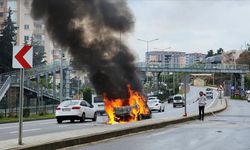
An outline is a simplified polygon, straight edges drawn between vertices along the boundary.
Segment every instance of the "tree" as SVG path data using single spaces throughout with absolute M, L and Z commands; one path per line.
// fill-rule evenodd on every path
M 12 12 L 11 8 L 10 10 L 9 8 L 8 16 L 7 18 L 2 25 L 3 27 L 2 31 L 1 29 L 0 46 L 0 61 L 1 59 L 0 68 L 0 72 L 4 72 L 11 71 L 12 69 L 12 52 L 13 46 L 12 44 L 16 45 L 16 32 L 17 28 L 14 23 L 13 23 L 11 18 Z
M 217 51 L 217 55 L 220 55 L 225 51 L 221 48 L 219 48 Z
M 89 87 L 85 87 L 82 92 L 83 94 L 83 99 L 87 101 L 88 103 L 92 104 L 92 89 Z
M 213 56 L 214 54 L 213 50 L 209 50 L 207 54 L 206 58 L 209 57 Z
M 33 47 L 33 66 L 37 66 L 39 65 L 46 64 L 45 55 L 46 55 L 44 46 L 40 45 L 40 43 L 36 41 L 33 40 L 33 37 L 31 40 L 31 44 Z
M 236 60 L 238 64 L 246 64 L 250 65 L 250 51 L 244 51 L 244 52 L 240 54 L 238 59 Z

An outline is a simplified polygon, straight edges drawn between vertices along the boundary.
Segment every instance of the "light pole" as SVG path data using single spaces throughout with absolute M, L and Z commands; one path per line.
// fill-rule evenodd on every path
M 63 56 L 64 58 L 63 54 L 64 55 L 62 50 L 60 50 L 61 54 L 60 69 L 60 104 L 63 100 L 63 67 L 62 69 L 63 65 Z
M 137 40 L 147 43 L 147 47 L 146 60 L 146 82 L 148 82 L 147 71 L 148 73 L 148 67 L 149 59 L 147 55 L 148 55 L 149 47 L 149 43 L 155 41 L 160 40 L 158 38 L 150 40 L 146 40 L 140 39 L 138 38 Z

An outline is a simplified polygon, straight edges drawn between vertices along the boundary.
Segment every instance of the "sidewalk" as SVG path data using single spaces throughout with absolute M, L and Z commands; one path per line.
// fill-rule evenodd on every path
M 93 142 L 110 138 L 124 135 L 144 131 L 164 127 L 169 125 L 188 121 L 193 120 L 197 117 L 197 113 L 193 114 L 189 114 L 188 117 L 179 117 L 155 118 L 136 122 L 124 124 L 108 125 L 99 126 L 91 128 L 79 130 L 61 132 L 57 133 L 40 135 L 38 136 L 34 136 L 23 138 L 24 145 L 20 146 L 17 143 L 17 139 L 8 140 L 4 141 L 0 141 L 0 149 L 33 149 L 42 150 L 47 149 L 45 150 L 55 149 L 87 143 Z M 206 115 L 213 115 L 213 113 L 219 112 L 225 110 L 227 106 L 227 102 L 223 99 L 224 100 L 217 100 L 217 103 L 212 107 L 206 110 Z

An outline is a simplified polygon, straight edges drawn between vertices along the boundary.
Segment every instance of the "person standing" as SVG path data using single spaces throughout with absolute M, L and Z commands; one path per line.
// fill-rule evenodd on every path
M 205 95 L 201 90 L 199 93 L 199 96 L 196 101 L 192 102 L 194 103 L 198 101 L 199 109 L 199 120 L 203 121 L 204 119 L 204 112 L 206 103 L 206 99 Z

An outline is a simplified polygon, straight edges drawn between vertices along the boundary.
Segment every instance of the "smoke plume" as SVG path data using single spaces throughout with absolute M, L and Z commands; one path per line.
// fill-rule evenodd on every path
M 89 73 L 90 79 L 98 94 L 106 93 L 108 98 L 127 98 L 128 96 L 127 85 L 130 84 L 132 89 L 141 92 L 141 86 L 136 73 L 136 69 L 134 65 L 134 56 L 130 53 L 129 49 L 119 38 L 120 33 L 126 33 L 132 31 L 134 24 L 134 18 L 129 9 L 126 0 L 33 0 L 32 5 L 32 15 L 35 20 L 44 20 L 48 32 L 53 41 L 60 45 L 63 48 L 68 50 L 72 57 L 77 67 L 84 67 Z

